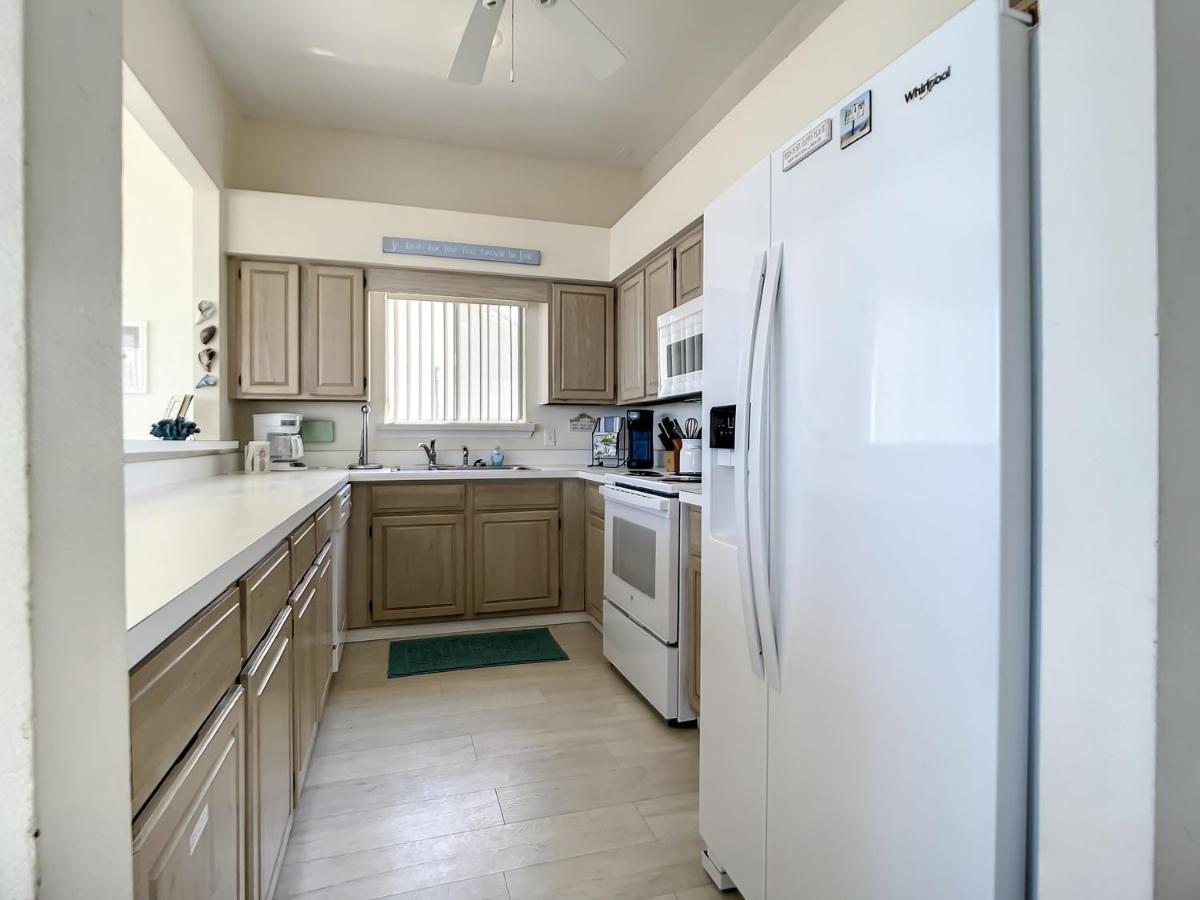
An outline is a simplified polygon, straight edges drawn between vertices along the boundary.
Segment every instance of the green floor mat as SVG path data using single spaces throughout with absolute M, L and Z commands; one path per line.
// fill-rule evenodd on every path
M 569 658 L 556 641 L 548 629 L 543 627 L 538 629 L 452 635 L 391 642 L 389 650 L 388 671 L 389 678 L 456 670 L 549 661 L 565 660 Z

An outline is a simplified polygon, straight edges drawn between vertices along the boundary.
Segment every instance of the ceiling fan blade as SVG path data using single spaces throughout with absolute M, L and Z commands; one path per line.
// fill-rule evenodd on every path
M 476 85 L 482 82 L 492 48 L 492 42 L 505 6 L 505 0 L 499 0 L 489 7 L 481 0 L 476 0 L 448 76 L 451 81 Z
M 558 30 L 596 78 L 603 80 L 615 73 L 626 61 L 625 55 L 586 15 L 572 0 L 537 0 L 537 5 Z

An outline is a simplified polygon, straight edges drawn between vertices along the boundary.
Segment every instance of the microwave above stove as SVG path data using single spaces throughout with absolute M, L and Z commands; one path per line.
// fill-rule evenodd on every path
M 659 398 L 687 396 L 700 393 L 702 389 L 703 349 L 703 297 L 698 297 L 660 315 L 657 320 L 658 340 Z

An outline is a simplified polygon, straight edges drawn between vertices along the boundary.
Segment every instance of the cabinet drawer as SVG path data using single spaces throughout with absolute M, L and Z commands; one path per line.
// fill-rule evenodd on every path
M 585 489 L 586 503 L 586 509 L 589 514 L 601 517 L 605 515 L 605 502 L 603 497 L 600 492 L 600 485 L 592 482 L 588 482 Z
M 315 517 L 310 517 L 288 537 L 288 542 L 291 556 L 290 563 L 290 587 L 297 585 L 304 576 L 315 558 L 319 545 L 317 539 Z
M 292 586 L 289 543 L 283 542 L 240 581 L 243 615 L 243 632 L 242 653 L 244 657 L 249 657 L 276 616 L 286 603 Z
M 331 500 L 319 509 L 315 515 L 315 545 L 318 549 L 323 546 L 335 530 L 340 512 L 340 503 L 335 503 L 335 500 Z
M 474 509 L 481 510 L 525 509 L 543 507 L 558 507 L 560 500 L 560 483 L 556 480 L 525 480 L 475 484 L 474 491 Z
M 461 483 L 438 483 L 434 484 L 416 484 L 377 486 L 372 488 L 372 508 L 374 512 L 397 511 L 416 511 L 461 510 L 465 508 L 466 487 Z
M 231 588 L 187 626 L 130 674 L 130 719 L 132 808 L 139 810 L 182 753 L 223 695 L 236 680 L 242 662 L 239 590 Z
M 133 826 L 133 849 L 134 899 L 139 900 L 167 897 L 243 897 L 245 862 L 245 727 L 245 690 L 236 685 L 204 725 L 192 748 L 172 771 Z
M 701 556 L 702 535 L 701 510 L 699 507 L 689 505 L 686 507 L 688 520 L 688 543 L 689 553 L 696 556 Z

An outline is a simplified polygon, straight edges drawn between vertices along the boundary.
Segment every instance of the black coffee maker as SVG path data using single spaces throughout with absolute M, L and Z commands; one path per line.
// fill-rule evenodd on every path
M 626 466 L 630 469 L 651 469 L 654 464 L 654 411 L 647 409 L 629 409 L 626 414 L 627 450 Z

